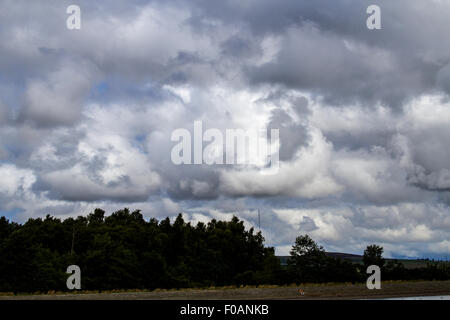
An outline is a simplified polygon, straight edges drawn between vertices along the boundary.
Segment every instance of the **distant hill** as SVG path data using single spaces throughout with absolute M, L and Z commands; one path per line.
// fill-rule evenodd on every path
M 385 258 L 386 262 L 393 261 L 397 261 L 403 264 L 407 269 L 411 269 L 423 267 L 427 267 L 427 263 L 433 262 L 437 262 L 439 261 L 432 261 L 428 259 L 386 259 Z M 363 256 L 354 254 L 337 252 L 326 252 L 325 254 L 330 257 L 342 259 L 350 261 L 353 263 L 362 263 Z M 280 259 L 281 265 L 287 265 L 287 262 L 290 256 L 276 256 Z M 440 263 L 447 263 L 449 262 L 438 262 Z
M 350 253 L 333 252 L 326 252 L 326 255 L 334 258 L 338 258 L 351 261 L 351 262 L 358 263 L 362 262 L 363 255 L 349 254 Z
M 325 254 L 328 256 L 335 258 L 344 259 L 350 261 L 354 263 L 361 263 L 362 261 L 362 256 L 353 254 L 337 252 L 326 252 Z M 290 257 L 291 256 L 276 256 L 280 259 L 281 265 L 287 265 L 287 262 Z

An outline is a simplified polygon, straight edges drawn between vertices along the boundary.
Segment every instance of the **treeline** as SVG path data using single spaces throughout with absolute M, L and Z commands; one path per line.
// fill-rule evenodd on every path
M 450 280 L 450 263 L 445 263 L 429 262 L 426 267 L 415 268 L 411 269 L 405 267 L 402 263 L 395 260 L 386 261 L 383 257 L 383 247 L 374 244 L 366 247 L 363 256 L 362 263 L 353 263 L 344 259 L 334 258 L 326 255 L 324 248 L 320 246 L 307 235 L 302 235 L 297 237 L 295 243 L 290 252 L 287 271 L 295 283 L 320 282 L 365 282 L 369 274 L 366 273 L 368 266 L 375 265 L 381 268 L 381 280 Z
M 246 230 L 242 221 L 235 217 L 228 221 L 212 220 L 206 224 L 201 222 L 194 226 L 184 221 L 180 213 L 173 223 L 167 218 L 161 221 L 155 219 L 145 220 L 139 211 L 120 210 L 108 216 L 99 208 L 86 217 L 70 218 L 63 220 L 48 216 L 44 219 L 29 219 L 23 226 L 0 217 L 0 292 L 66 291 L 67 270 L 68 265 L 78 265 L 81 270 L 81 287 L 86 290 L 140 289 L 202 287 L 235 285 L 284 284 L 311 282 L 361 282 L 368 278 L 364 268 L 366 264 L 382 264 L 383 273 L 382 278 L 390 277 L 394 279 L 450 279 L 450 268 L 431 264 L 422 270 L 411 271 L 396 263 L 385 266 L 380 251 L 381 247 L 373 246 L 366 249 L 364 265 L 356 264 L 347 261 L 326 256 L 324 250 L 306 235 L 298 237 L 292 249 L 288 266 L 282 266 L 272 247 L 264 247 L 264 237 L 252 228 Z
M 249 282 L 268 283 L 273 282 L 281 268 L 272 248 L 266 248 L 263 244 L 264 240 L 260 232 L 255 233 L 253 229 L 246 230 L 242 221 L 235 217 L 228 221 L 219 221 L 213 220 L 206 224 L 200 222 L 195 226 L 185 222 L 180 214 L 172 224 L 168 218 L 161 221 L 154 219 L 145 221 L 140 211 L 131 212 L 127 209 L 118 211 L 106 217 L 103 210 L 97 209 L 86 217 L 69 218 L 64 221 L 48 216 L 44 219 L 30 219 L 23 225 L 9 222 L 4 217 L 0 219 L 0 291 L 17 292 L 29 292 L 55 290 L 66 290 L 67 267 L 74 264 L 80 266 L 82 289 L 90 290 L 171 288 L 221 286 L 236 284 L 245 284 Z

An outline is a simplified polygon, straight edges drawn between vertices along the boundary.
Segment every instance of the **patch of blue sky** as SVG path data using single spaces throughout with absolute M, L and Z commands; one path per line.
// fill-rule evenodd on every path
M 136 136 L 135 136 L 132 144 L 133 146 L 134 147 L 138 149 L 140 153 L 145 154 L 149 154 L 145 151 L 144 146 L 146 139 L 146 135 L 138 135 Z
M 100 103 L 109 103 L 114 102 L 114 104 L 131 102 L 134 104 L 147 104 L 149 103 L 163 101 L 171 98 L 172 94 L 166 90 L 162 90 L 159 84 L 154 82 L 150 79 L 133 80 L 119 77 L 111 77 L 106 80 L 99 81 L 93 85 L 89 94 L 88 99 L 90 101 Z
M 16 216 L 21 213 L 25 211 L 24 210 L 19 208 L 14 208 L 16 209 L 8 210 L 0 210 L 0 216 L 4 216 L 7 219 L 11 221 L 17 221 Z

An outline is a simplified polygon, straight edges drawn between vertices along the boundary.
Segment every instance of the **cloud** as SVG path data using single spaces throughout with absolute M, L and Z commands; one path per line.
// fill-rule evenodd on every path
M 46 79 L 31 80 L 27 85 L 25 93 L 25 106 L 19 118 L 24 121 L 30 121 L 33 125 L 46 127 L 51 126 L 72 125 L 80 120 L 83 100 L 86 98 L 92 84 L 91 77 L 88 70 L 83 70 L 83 66 L 77 65 L 70 65 L 65 64 L 56 71 L 48 75 Z
M 6 105 L 3 104 L 1 100 L 0 103 L 0 124 L 4 125 L 5 124 L 7 123 L 8 119 L 8 111 L 9 111 Z
M 25 192 L 29 191 L 30 187 L 32 186 L 36 179 L 32 171 L 30 170 L 17 168 L 16 166 L 9 164 L 5 164 L 0 166 L 0 171 L 2 178 L 2 183 L 0 186 L 0 195 L 6 198 L 11 197 L 16 197 Z
M 309 133 L 312 135 L 312 141 L 308 146 L 298 150 L 295 159 L 290 162 L 281 162 L 278 173 L 271 175 L 264 175 L 258 170 L 253 171 L 249 170 L 242 171 L 238 170 L 228 171 L 223 171 L 221 177 L 223 192 L 230 195 L 267 196 L 285 195 L 289 196 L 309 199 L 330 196 L 337 194 L 342 190 L 341 186 L 336 182 L 330 174 L 330 169 L 329 164 L 332 146 L 326 142 L 320 132 L 316 130 Z

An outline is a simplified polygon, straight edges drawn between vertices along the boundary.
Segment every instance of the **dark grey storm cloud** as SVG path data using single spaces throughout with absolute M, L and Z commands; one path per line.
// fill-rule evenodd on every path
M 377 1 L 382 10 L 382 29 L 375 33 L 363 27 L 367 18 L 366 9 L 374 1 L 276 1 L 250 1 L 251 4 L 239 6 L 232 1 L 226 1 L 219 4 L 211 1 L 199 1 L 201 6 L 194 22 L 201 18 L 212 16 L 219 20 L 240 25 L 258 38 L 268 34 L 280 35 L 288 33 L 277 60 L 258 67 L 249 68 L 250 77 L 254 83 L 280 83 L 292 88 L 300 88 L 316 92 L 333 104 L 340 104 L 358 100 L 367 103 L 381 102 L 393 107 L 398 107 L 412 97 L 439 89 L 448 92 L 448 82 L 447 71 L 450 59 L 448 42 L 444 41 L 448 28 L 448 3 L 436 1 L 427 2 L 413 1 Z

